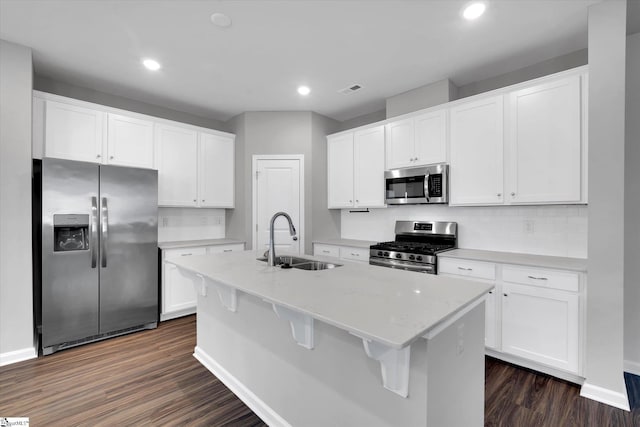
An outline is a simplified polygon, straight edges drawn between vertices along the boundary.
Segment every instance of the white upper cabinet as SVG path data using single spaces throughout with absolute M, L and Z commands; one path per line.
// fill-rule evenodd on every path
M 377 127 L 355 132 L 353 140 L 354 148 L 354 194 L 355 200 L 354 207 L 384 207 L 385 203 L 385 196 L 384 191 L 385 183 L 384 179 L 385 151 L 385 130 L 383 126 Z
M 353 133 L 346 133 L 335 137 L 329 136 L 327 139 L 328 161 L 328 208 L 344 208 L 353 207 L 354 199 L 354 137 Z
M 503 146 L 504 142 L 503 121 L 503 96 L 501 95 L 458 105 L 450 109 L 450 205 L 479 205 L 502 204 L 504 199 L 503 194 Z
M 390 123 L 386 125 L 386 169 L 392 169 L 417 166 L 445 162 L 447 158 L 446 141 L 446 110 L 442 109 Z
M 103 130 L 105 113 L 87 108 L 53 101 L 47 101 L 45 109 L 44 156 L 49 157 L 89 162 L 102 163 Z
M 108 155 L 106 163 L 133 167 L 148 168 L 153 168 L 154 158 L 153 122 L 149 120 L 143 120 L 136 118 L 111 113 L 107 113 L 107 121 L 108 125 L 107 138 L 107 153 Z
M 235 148 L 233 137 L 206 133 L 200 133 L 198 163 L 199 176 L 198 180 L 199 190 L 199 206 L 206 207 L 230 208 L 234 207 L 234 178 Z
M 156 130 L 155 134 L 157 154 L 156 164 L 158 168 L 158 205 L 163 206 L 175 206 L 196 207 L 198 203 L 197 185 L 198 171 L 197 165 L 198 153 L 198 133 L 193 129 L 161 124 L 156 124 Z
M 410 118 L 390 123 L 386 125 L 386 170 L 414 166 L 414 144 L 415 140 L 414 119 Z
M 512 203 L 529 203 L 562 202 L 573 203 L 581 201 L 581 95 L 580 76 L 573 76 L 513 92 L 509 96 L 509 172 L 507 199 Z

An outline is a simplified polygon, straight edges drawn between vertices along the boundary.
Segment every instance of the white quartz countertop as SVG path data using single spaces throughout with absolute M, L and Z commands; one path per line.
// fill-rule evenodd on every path
M 344 262 L 342 267 L 318 271 L 309 271 L 267 266 L 265 262 L 256 260 L 256 254 L 253 250 L 220 254 L 199 255 L 170 261 L 179 267 L 204 276 L 224 285 L 300 312 L 364 338 L 373 340 L 394 348 L 403 348 L 461 310 L 476 302 L 492 289 L 494 285 L 461 279 L 406 271 L 353 262 Z M 332 261 L 336 259 L 304 255 L 305 258 Z
M 232 244 L 243 244 L 246 242 L 242 241 L 233 239 L 221 238 L 223 239 L 207 239 L 199 240 L 177 241 L 158 242 L 158 247 L 161 249 L 171 249 L 191 247 L 206 246 L 210 246 Z
M 438 253 L 438 258 L 453 258 L 473 260 L 508 264 L 512 264 L 546 268 L 568 270 L 580 272 L 587 272 L 587 259 L 536 255 L 529 254 L 491 251 L 470 249 L 456 249 L 454 250 Z
M 359 240 L 349 239 L 333 238 L 328 239 L 317 239 L 313 240 L 313 243 L 333 245 L 346 246 L 361 248 L 365 248 L 367 249 L 372 245 L 379 243 L 374 241 Z

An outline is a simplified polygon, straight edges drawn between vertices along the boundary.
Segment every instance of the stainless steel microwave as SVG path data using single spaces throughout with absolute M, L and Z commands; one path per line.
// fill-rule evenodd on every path
M 444 204 L 448 203 L 448 181 L 449 166 L 446 164 L 434 164 L 421 167 L 391 170 L 385 172 L 385 197 L 387 205 L 420 204 Z

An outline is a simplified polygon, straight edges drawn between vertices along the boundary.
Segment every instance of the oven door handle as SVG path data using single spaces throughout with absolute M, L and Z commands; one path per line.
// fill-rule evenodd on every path
M 429 184 L 430 174 L 428 173 L 427 172 L 424 178 L 424 192 L 427 203 L 428 202 L 430 201 L 430 197 Z

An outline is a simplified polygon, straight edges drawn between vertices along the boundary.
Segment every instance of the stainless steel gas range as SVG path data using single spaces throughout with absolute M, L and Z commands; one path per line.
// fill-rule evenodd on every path
M 370 246 L 370 264 L 431 274 L 437 274 L 437 253 L 457 248 L 457 223 L 453 222 L 419 221 L 396 221 L 395 230 L 396 240 L 394 241 L 380 243 Z

